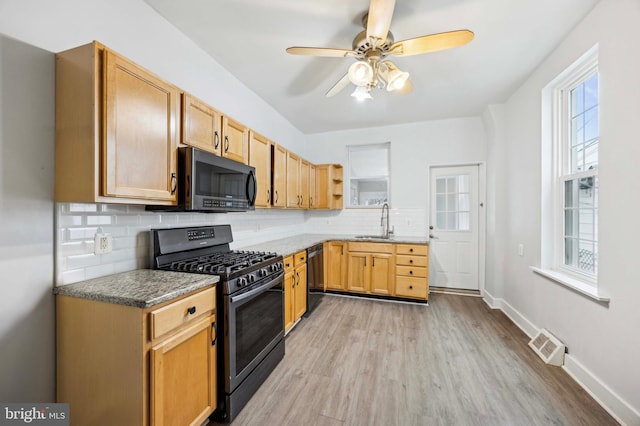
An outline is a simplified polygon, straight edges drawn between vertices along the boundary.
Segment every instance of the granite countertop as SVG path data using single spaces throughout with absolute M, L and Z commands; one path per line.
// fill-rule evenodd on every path
M 374 242 L 395 243 L 422 244 L 428 244 L 428 240 L 426 237 L 394 236 L 390 239 L 378 238 L 356 238 L 356 235 L 314 234 L 302 234 L 296 236 L 240 247 L 237 249 L 274 252 L 286 257 L 314 245 L 328 241 Z
M 215 275 L 207 275 L 177 272 L 142 269 L 107 276 L 55 287 L 54 294 L 88 299 L 115 304 L 146 308 L 168 301 L 177 297 L 219 282 L 219 277 Z

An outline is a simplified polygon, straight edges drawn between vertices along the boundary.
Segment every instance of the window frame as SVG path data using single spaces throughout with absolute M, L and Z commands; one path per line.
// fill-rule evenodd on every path
M 347 145 L 347 167 L 348 173 L 347 182 L 348 194 L 349 194 L 346 208 L 353 209 L 379 209 L 383 204 L 367 205 L 352 205 L 351 186 L 352 179 L 359 179 L 352 176 L 351 156 L 353 151 L 360 151 L 376 149 L 386 150 L 387 156 L 387 172 L 386 176 L 372 177 L 369 179 L 373 180 L 377 180 L 386 182 L 387 204 L 390 204 L 391 196 L 391 142 L 384 142 L 380 143 L 363 144 L 353 145 Z
M 597 46 L 567 70 L 566 74 L 561 76 L 553 86 L 552 122 L 553 130 L 552 143 L 553 167 L 551 184 L 552 188 L 552 229 L 553 241 L 551 269 L 587 285 L 597 291 L 597 268 L 592 274 L 580 269 L 566 265 L 564 261 L 565 249 L 565 182 L 577 179 L 593 177 L 596 182 L 598 178 L 598 168 L 576 172 L 571 171 L 571 91 L 585 82 L 595 74 L 599 75 L 598 64 L 598 51 Z M 598 203 L 600 196 L 595 202 L 595 212 L 594 219 L 597 229 Z M 600 93 L 598 93 L 598 121 L 600 116 Z M 595 246 L 598 247 L 597 230 L 594 238 Z M 598 146 L 600 139 L 600 130 L 598 125 Z

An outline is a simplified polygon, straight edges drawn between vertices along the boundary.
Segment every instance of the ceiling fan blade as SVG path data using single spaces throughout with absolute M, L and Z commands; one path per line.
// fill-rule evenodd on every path
M 335 95 L 345 88 L 350 82 L 350 81 L 349 77 L 347 72 L 326 94 L 326 97 L 331 97 Z
M 324 57 L 336 57 L 359 56 L 356 52 L 352 50 L 333 48 L 302 47 L 290 47 L 286 49 L 287 53 L 297 55 L 319 56 Z
M 474 32 L 466 30 L 461 30 L 422 36 L 397 42 L 392 45 L 389 50 L 390 54 L 396 56 L 407 56 L 433 52 L 461 46 L 470 42 L 474 37 Z
M 395 6 L 395 0 L 371 0 L 369 11 L 367 16 L 366 33 L 367 38 L 383 41 L 387 38 Z

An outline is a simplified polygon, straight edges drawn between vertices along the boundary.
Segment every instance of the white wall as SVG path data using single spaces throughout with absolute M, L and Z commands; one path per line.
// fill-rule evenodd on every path
M 640 311 L 637 304 L 640 299 L 640 270 L 637 265 L 640 230 L 637 219 L 640 202 L 637 192 L 637 183 L 640 179 L 640 145 L 635 135 L 640 114 L 640 52 L 635 45 L 640 36 L 640 3 L 636 0 L 602 0 L 512 96 L 505 105 L 506 139 L 506 181 L 504 256 L 504 290 L 493 295 L 523 326 L 545 327 L 567 344 L 569 349 L 569 371 L 590 386 L 593 393 L 629 424 L 640 424 Z M 601 106 L 599 236 L 599 288 L 612 299 L 609 305 L 602 305 L 535 274 L 529 269 L 530 265 L 540 266 L 541 203 L 541 90 L 555 77 L 596 43 L 599 43 Z M 519 242 L 525 245 L 525 257 L 516 256 Z
M 348 154 L 347 145 L 355 145 L 391 142 L 390 155 L 390 173 L 391 177 L 390 194 L 390 206 L 397 209 L 412 208 L 427 209 L 427 190 L 428 166 L 435 165 L 477 162 L 485 161 L 487 157 L 485 131 L 482 120 L 478 117 L 431 121 L 391 126 L 314 134 L 307 136 L 307 145 L 308 159 L 315 163 L 339 163 L 344 165 L 345 193 L 347 195 L 348 163 Z
M 54 389 L 54 301 L 52 292 L 53 280 L 53 210 L 54 94 L 54 56 L 48 52 L 0 35 L 0 305 L 0 401 L 12 402 L 27 401 L 42 402 L 53 401 Z

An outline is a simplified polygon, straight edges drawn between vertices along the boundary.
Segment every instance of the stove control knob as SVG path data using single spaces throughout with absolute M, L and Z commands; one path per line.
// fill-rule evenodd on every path
M 249 282 L 249 283 L 253 283 L 255 279 L 254 275 L 250 274 L 249 275 L 248 273 L 247 278 Z
M 264 268 L 260 269 L 258 273 L 259 277 L 263 277 L 267 276 L 268 273 L 267 268 Z
M 237 282 L 238 286 L 238 287 L 242 287 L 247 285 L 247 281 L 246 278 L 242 277 L 240 278 L 239 278 Z

